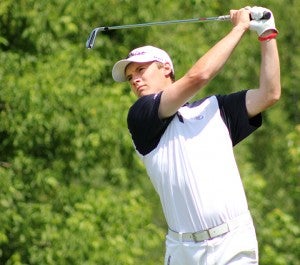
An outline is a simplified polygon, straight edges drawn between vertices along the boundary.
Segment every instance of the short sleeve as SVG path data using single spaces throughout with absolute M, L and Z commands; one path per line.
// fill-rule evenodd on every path
M 221 114 L 222 117 L 229 131 L 232 140 L 233 146 L 240 142 L 261 126 L 262 122 L 262 118 L 261 113 L 251 118 L 248 117 L 246 106 L 246 96 L 247 90 L 242 91 L 238 92 L 227 95 L 218 95 L 217 97 Z
M 157 94 L 153 94 L 141 97 L 135 103 L 129 110 L 128 114 L 127 119 L 128 128 L 132 137 L 135 147 L 140 154 L 145 155 L 151 152 L 157 146 L 159 142 L 161 137 L 170 123 L 174 116 L 170 117 L 166 119 L 160 119 L 158 113 L 159 106 L 161 97 L 161 93 Z

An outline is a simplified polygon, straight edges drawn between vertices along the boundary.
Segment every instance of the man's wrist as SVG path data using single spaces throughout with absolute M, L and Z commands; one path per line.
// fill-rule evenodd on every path
M 277 33 L 278 32 L 274 29 L 269 29 L 265 31 L 259 36 L 263 37 L 267 36 L 273 33 Z
M 240 33 L 242 35 L 249 29 L 245 26 L 241 25 L 237 25 L 233 27 L 232 30 L 234 32 Z
M 271 29 L 266 31 L 258 37 L 258 40 L 261 41 L 267 41 L 273 39 L 277 37 L 278 33 L 276 30 Z

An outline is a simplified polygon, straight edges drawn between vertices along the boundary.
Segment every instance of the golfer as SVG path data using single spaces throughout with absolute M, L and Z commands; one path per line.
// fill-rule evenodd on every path
M 245 194 L 233 152 L 233 147 L 262 125 L 261 113 L 279 100 L 281 92 L 279 61 L 276 40 L 277 31 L 272 12 L 262 7 L 248 7 L 238 10 L 229 10 L 233 27 L 230 32 L 197 61 L 181 79 L 175 81 L 173 64 L 168 54 L 161 49 L 151 46 L 144 46 L 131 51 L 126 59 L 118 61 L 113 67 L 112 74 L 115 81 L 119 82 L 128 81 L 133 92 L 138 98 L 128 112 L 128 126 L 137 152 L 145 165 L 150 178 L 160 198 L 169 229 L 166 238 L 165 265 L 234 264 L 258 264 L 258 251 L 256 235 L 251 216 L 249 212 Z M 248 29 L 255 30 L 258 34 L 261 52 L 259 87 L 255 89 L 245 90 L 226 95 L 213 95 L 189 104 L 191 98 L 218 74 Z M 260 20 L 264 12 L 269 12 L 271 18 Z

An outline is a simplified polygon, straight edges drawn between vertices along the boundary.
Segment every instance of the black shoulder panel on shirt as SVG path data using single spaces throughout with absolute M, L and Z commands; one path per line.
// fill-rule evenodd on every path
M 131 134 L 135 147 L 140 154 L 145 155 L 149 153 L 156 148 L 161 138 L 174 116 L 161 120 L 158 115 L 158 111 L 161 97 L 161 93 L 157 94 L 153 94 L 141 97 L 135 102 L 129 110 L 128 114 L 127 119 L 128 128 Z
M 219 107 L 221 114 L 221 116 L 229 131 L 232 140 L 233 146 L 241 141 L 248 136 L 258 128 L 262 125 L 262 117 L 260 113 L 254 117 L 249 119 L 246 107 L 246 96 L 247 90 L 243 90 L 238 92 L 227 95 L 216 95 L 218 101 Z

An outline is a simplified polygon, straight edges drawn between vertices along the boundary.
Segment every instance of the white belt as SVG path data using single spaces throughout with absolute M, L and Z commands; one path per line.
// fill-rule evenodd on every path
M 233 230 L 243 223 L 251 221 L 252 223 L 252 219 L 250 214 L 249 212 L 246 214 L 244 214 L 228 221 L 227 222 L 212 228 L 206 230 L 194 232 L 195 233 L 184 233 L 176 232 L 170 229 L 168 231 L 168 235 L 172 238 L 181 242 L 199 242 L 217 237 L 221 235 L 223 235 Z

